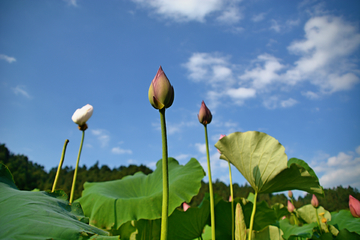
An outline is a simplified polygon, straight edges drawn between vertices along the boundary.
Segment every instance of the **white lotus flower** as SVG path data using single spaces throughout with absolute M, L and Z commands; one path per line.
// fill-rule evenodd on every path
M 76 110 L 73 115 L 72 118 L 73 122 L 79 125 L 80 126 L 84 125 L 92 115 L 93 111 L 93 105 L 92 107 L 89 103 L 81 108 Z

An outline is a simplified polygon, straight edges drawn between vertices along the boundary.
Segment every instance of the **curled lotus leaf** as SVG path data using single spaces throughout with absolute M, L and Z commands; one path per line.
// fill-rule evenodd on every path
M 221 153 L 220 158 L 229 161 L 237 168 L 250 184 L 256 193 L 269 193 L 297 189 L 320 195 L 323 195 L 323 190 L 315 173 L 303 160 L 293 158 L 289 160 L 285 152 L 285 148 L 274 138 L 266 133 L 254 131 L 236 132 L 224 137 L 218 141 L 215 145 Z
M 152 220 L 161 218 L 162 192 L 162 160 L 159 160 L 156 165 L 156 169 L 153 173 L 146 175 L 140 172 L 122 179 L 104 182 L 85 183 L 81 199 L 76 200 L 80 202 L 85 214 L 90 220 L 90 224 L 106 230 L 117 230 L 125 223 L 129 221 L 144 219 Z M 193 158 L 185 165 L 179 165 L 178 161 L 173 158 L 168 158 L 169 184 L 169 215 L 171 215 L 176 207 L 180 206 L 183 202 L 189 202 L 198 192 L 201 186 L 201 181 L 205 174 L 204 170 L 198 161 Z

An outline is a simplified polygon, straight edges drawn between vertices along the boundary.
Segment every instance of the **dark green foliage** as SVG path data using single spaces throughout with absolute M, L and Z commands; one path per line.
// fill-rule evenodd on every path
M 48 174 L 45 170 L 43 166 L 29 161 L 27 157 L 23 155 L 16 155 L 12 153 L 6 148 L 5 144 L 0 144 L 0 161 L 6 165 L 13 174 L 17 187 L 21 190 L 32 190 L 36 188 L 43 190 L 51 190 L 53 182 L 55 178 L 57 167 L 52 168 Z M 80 197 L 83 190 L 83 184 L 86 182 L 99 182 L 120 179 L 128 175 L 132 175 L 135 173 L 140 171 L 146 174 L 152 173 L 152 170 L 143 165 L 138 166 L 134 165 L 129 165 L 128 167 L 122 166 L 118 168 L 110 169 L 108 166 L 104 165 L 99 168 L 99 164 L 97 161 L 93 166 L 88 169 L 84 164 L 82 167 L 79 166 L 75 192 L 74 195 L 74 200 Z M 64 166 L 61 171 L 57 186 L 57 189 L 63 189 L 69 196 L 70 194 L 74 171 L 72 167 Z
M 44 167 L 31 161 L 24 155 L 16 155 L 12 153 L 6 148 L 5 144 L 0 144 L 0 162 L 4 163 L 9 168 L 13 175 L 16 182 L 17 187 L 22 190 L 31 190 L 35 188 L 42 190 L 47 190 L 51 189 L 56 173 L 57 167 L 51 169 L 48 174 L 44 169 Z M 143 165 L 137 166 L 136 165 L 122 166 L 111 169 L 105 165 L 99 166 L 99 162 L 88 168 L 84 165 L 79 167 L 75 193 L 75 199 L 79 198 L 83 189 L 83 185 L 85 181 L 90 182 L 99 182 L 111 180 L 120 179 L 128 175 L 132 175 L 139 171 L 148 174 L 152 172 L 152 170 Z M 325 197 L 318 196 L 319 204 L 330 212 L 348 208 L 349 194 L 360 200 L 360 195 L 359 190 L 350 186 L 346 188 L 340 186 L 330 189 L 324 189 Z M 65 165 L 61 171 L 57 189 L 62 189 L 69 195 L 72 182 L 74 169 Z M 265 201 L 270 206 L 276 203 L 281 203 L 287 206 L 287 197 L 283 194 L 259 194 L 258 198 L 258 202 Z M 229 186 L 218 180 L 216 180 L 213 185 L 215 193 L 227 202 L 230 195 Z M 235 183 L 233 186 L 234 192 L 234 198 L 241 197 L 246 198 L 250 192 L 254 193 L 252 187 L 246 183 L 242 186 Z M 209 192 L 207 183 L 202 182 L 200 191 L 192 200 L 190 205 L 194 207 L 199 205 L 203 199 L 204 195 Z M 308 194 L 304 197 L 300 197 L 293 202 L 296 208 L 310 203 L 312 195 Z

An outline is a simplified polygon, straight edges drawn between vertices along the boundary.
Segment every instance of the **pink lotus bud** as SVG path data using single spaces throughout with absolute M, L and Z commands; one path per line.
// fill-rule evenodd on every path
M 198 118 L 200 123 L 204 125 L 204 126 L 210 123 L 212 119 L 212 115 L 210 111 L 205 104 L 203 100 L 201 106 L 201 107 L 199 111 Z
M 82 130 L 86 130 L 87 126 L 86 123 L 93 113 L 93 106 L 92 106 L 88 104 L 79 109 L 77 109 L 74 113 L 72 117 L 73 122 L 79 125 L 79 129 Z
M 289 190 L 288 193 L 289 198 L 292 198 L 293 196 L 293 194 L 291 190 Z
M 170 83 L 161 66 L 160 66 L 155 77 L 154 78 L 151 83 L 148 94 L 149 100 L 152 106 L 156 109 L 158 109 L 167 108 L 171 106 L 174 100 L 174 91 L 173 87 Z
M 229 202 L 232 202 L 232 196 L 229 196 Z
M 280 219 L 284 220 L 286 217 L 287 216 L 284 216 Z
M 295 209 L 294 205 L 288 200 L 288 202 L 287 206 L 288 210 L 290 213 L 294 211 Z
M 350 195 L 349 196 L 349 208 L 352 215 L 357 218 L 360 217 L 360 203 L 358 199 L 357 201 L 357 199 Z
M 190 204 L 189 206 L 185 201 L 183 204 L 183 210 L 186 211 L 190 208 Z
M 317 198 L 313 193 L 311 201 L 311 205 L 316 208 L 319 206 L 319 203 Z
M 219 140 L 226 136 L 226 135 L 221 134 L 219 138 Z M 217 149 L 220 154 L 222 153 Z

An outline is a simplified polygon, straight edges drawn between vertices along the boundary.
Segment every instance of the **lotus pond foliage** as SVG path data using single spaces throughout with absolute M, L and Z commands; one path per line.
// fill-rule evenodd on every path
M 81 239 L 162 240 L 169 239 L 182 240 L 203 239 L 246 240 L 317 239 L 360 239 L 360 201 L 353 196 L 349 196 L 348 209 L 335 212 L 328 211 L 317 198 L 322 199 L 326 193 L 322 187 L 314 170 L 303 160 L 296 158 L 288 158 L 283 145 L 276 139 L 266 133 L 257 131 L 237 132 L 222 136 L 215 145 L 220 153 L 220 159 L 210 159 L 208 141 L 208 126 L 214 117 L 203 101 L 197 119 L 204 126 L 208 168 L 206 172 L 196 158 L 192 158 L 183 166 L 176 159 L 168 157 L 165 112 L 174 102 L 174 89 L 161 66 L 150 84 L 148 95 L 150 104 L 160 112 L 162 147 L 162 157 L 154 156 L 158 160 L 154 172 L 146 170 L 115 178 L 109 181 L 89 179 L 86 183 L 79 183 L 83 189 L 81 197 L 75 195 L 81 170 L 79 164 L 87 122 L 93 113 L 93 107 L 88 104 L 76 111 L 72 117 L 82 134 L 78 156 L 72 178 L 70 197 L 65 193 L 61 183 L 64 176 L 62 166 L 65 158 L 66 146 L 69 141 L 65 141 L 57 172 L 53 171 L 52 188 L 48 185 L 44 191 L 31 189 L 40 186 L 40 181 L 25 190 L 17 188 L 22 181 L 18 174 L 13 176 L 7 165 L 14 166 L 10 161 L 0 161 L 0 239 Z M 210 161 L 227 161 L 229 165 L 229 178 L 231 182 L 226 198 L 216 194 L 211 177 Z M 232 185 L 231 164 L 242 174 L 249 184 L 247 195 L 235 196 L 236 185 Z M 312 196 L 309 204 L 298 207 L 292 193 L 295 189 L 307 192 Z M 270 204 L 261 200 L 263 195 L 267 196 L 288 190 L 289 200 Z M 208 193 L 199 195 L 204 186 L 208 188 Z M 209 184 L 202 182 L 206 174 L 209 178 Z M 25 181 L 37 180 L 25 175 Z M 196 200 L 199 204 L 191 204 Z

